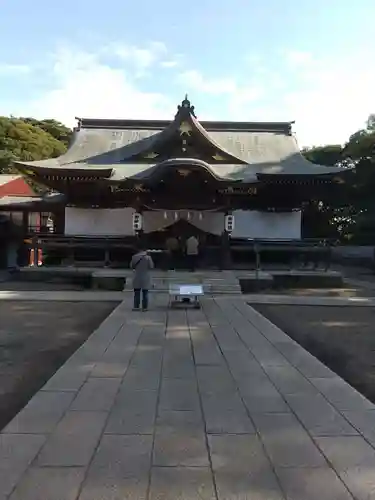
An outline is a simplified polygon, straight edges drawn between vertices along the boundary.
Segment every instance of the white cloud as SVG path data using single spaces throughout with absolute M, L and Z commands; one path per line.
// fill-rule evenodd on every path
M 225 77 L 210 78 L 197 70 L 190 70 L 179 74 L 176 82 L 188 92 L 193 90 L 197 94 L 206 94 L 215 100 L 215 109 L 220 99 L 220 104 L 219 108 L 221 112 L 226 111 L 226 116 L 218 116 L 214 109 L 210 111 L 217 119 L 249 120 L 249 116 L 244 115 L 244 106 L 252 105 L 256 101 L 263 97 L 264 93 L 262 86 L 251 82 L 239 84 L 235 78 Z
M 188 91 L 192 90 L 213 95 L 228 94 L 235 93 L 237 89 L 236 81 L 232 78 L 223 77 L 221 78 L 206 78 L 203 74 L 196 70 L 189 70 L 181 73 L 177 78 L 177 83 L 184 87 Z
M 300 144 L 305 145 L 344 142 L 353 132 L 362 127 L 368 115 L 375 110 L 375 72 L 364 56 L 349 60 L 344 65 L 339 58 L 335 62 L 320 59 L 312 54 L 296 51 L 283 51 L 277 66 L 269 63 L 268 59 L 256 60 L 259 71 L 254 72 L 251 67 L 231 77 L 220 74 L 216 77 L 197 70 L 184 70 L 182 56 L 171 53 L 162 42 L 154 42 L 140 47 L 118 44 L 103 48 L 96 53 L 90 53 L 71 48 L 62 48 L 56 53 L 43 74 L 39 73 L 39 81 L 51 83 L 49 90 L 28 86 L 37 97 L 31 101 L 11 100 L 2 95 L 4 101 L 1 105 L 4 113 L 42 118 L 55 118 L 71 126 L 75 124 L 74 116 L 106 118 L 173 118 L 176 108 L 175 95 L 182 95 L 186 92 L 202 97 L 200 106 L 195 103 L 197 114 L 200 118 L 226 120 L 262 121 L 296 120 L 295 130 Z M 167 91 L 143 90 L 146 80 L 141 82 L 137 77 L 143 69 L 153 76 L 158 76 L 165 70 L 169 83 Z M 0 64 L 0 74 L 23 75 L 34 69 L 21 65 L 4 65 Z
M 314 59 L 311 53 L 306 51 L 290 50 L 292 51 L 285 51 L 284 56 L 289 66 L 294 67 L 299 67 L 307 65 L 311 65 L 313 63 Z
M 339 58 L 320 58 L 309 52 L 295 50 L 291 51 L 282 51 L 277 65 L 273 60 L 273 66 L 257 61 L 264 70 L 256 72 L 252 85 L 248 86 L 250 99 L 237 102 L 239 93 L 243 88 L 239 87 L 230 97 L 228 107 L 232 119 L 241 120 L 288 121 L 295 120 L 294 130 L 301 146 L 316 145 L 331 143 L 344 143 L 352 133 L 363 127 L 368 115 L 375 110 L 375 68 L 368 64 L 368 54 L 355 54 L 353 58 L 346 56 L 344 62 Z
M 173 68 L 179 65 L 179 61 L 177 60 L 166 60 L 161 62 L 160 65 L 165 68 Z
M 75 124 L 75 116 L 83 117 L 112 118 L 170 118 L 174 110 L 166 97 L 158 92 L 146 92 L 139 90 L 126 72 L 122 69 L 116 69 L 101 61 L 97 55 L 83 52 L 64 49 L 59 51 L 52 69 L 56 85 L 37 99 L 29 103 L 19 114 L 34 116 L 40 118 L 53 117 L 70 126 Z
M 30 72 L 31 71 L 31 67 L 25 64 L 13 64 L 1 63 L 0 61 L 0 75 L 15 75 L 26 74 Z
M 119 44 L 115 44 L 106 48 L 125 62 L 133 64 L 140 71 L 148 69 L 159 60 L 168 54 L 167 48 L 163 42 L 151 42 L 144 48 L 131 45 Z
M 312 144 L 341 143 L 346 141 L 352 133 L 362 127 L 368 115 L 375 110 L 375 70 L 369 64 L 364 64 L 358 58 L 355 62 L 347 60 L 345 65 L 341 64 L 326 63 L 314 66 L 313 70 L 300 88 L 284 93 L 282 106 L 289 110 L 292 118 L 296 120 L 296 129 L 301 144 Z

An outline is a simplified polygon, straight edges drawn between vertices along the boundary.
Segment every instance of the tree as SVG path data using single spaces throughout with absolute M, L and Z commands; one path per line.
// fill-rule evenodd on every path
M 72 130 L 67 127 L 60 122 L 53 119 L 37 120 L 33 118 L 20 118 L 25 122 L 38 127 L 48 133 L 53 137 L 63 143 L 67 148 L 69 145 L 73 134 Z
M 374 201 L 375 183 L 375 114 L 370 114 L 366 123 L 366 128 L 358 131 L 351 135 L 343 150 L 343 157 L 345 161 L 355 167 L 351 176 L 347 201 L 351 205 L 353 222 L 352 227 L 352 241 L 359 244 L 375 244 L 375 205 Z
M 316 237 L 339 238 L 345 226 L 343 222 L 343 202 L 342 197 L 338 195 L 342 190 L 341 185 L 339 189 L 330 189 L 328 198 L 326 191 L 317 192 L 317 198 L 309 200 L 304 206 L 304 222 L 306 237 Z M 343 162 L 343 147 L 340 145 L 326 145 L 317 147 L 307 148 L 302 152 L 306 159 L 315 164 L 327 166 L 334 166 Z
M 66 143 L 57 139 L 49 132 L 37 124 L 31 123 L 31 119 L 25 120 L 12 117 L 0 117 L 0 173 L 14 172 L 12 164 L 16 160 L 27 161 L 39 160 L 56 157 L 64 153 L 67 148 Z M 55 122 L 51 124 L 47 119 L 48 124 L 42 123 L 46 129 L 50 125 L 52 130 L 55 126 Z M 56 126 L 55 131 L 59 128 Z
M 314 147 L 307 149 L 303 150 L 302 152 L 306 159 L 315 164 L 323 165 L 328 166 L 334 166 L 342 160 L 342 153 L 343 149 L 341 145 L 327 145 L 319 147 Z
M 375 114 L 371 113 L 373 114 L 370 114 L 367 120 L 366 125 L 367 131 L 375 131 Z

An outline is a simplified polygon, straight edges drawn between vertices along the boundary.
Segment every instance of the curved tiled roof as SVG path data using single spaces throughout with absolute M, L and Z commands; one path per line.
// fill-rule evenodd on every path
M 225 155 L 225 162 L 204 162 L 205 167 L 218 179 L 235 181 L 254 182 L 258 174 L 267 175 L 319 175 L 340 173 L 342 169 L 338 167 L 329 167 L 312 164 L 300 153 L 295 136 L 291 133 L 291 122 L 279 123 L 258 123 L 198 122 L 192 108 L 184 110 L 181 105 L 174 121 L 170 122 L 154 121 L 116 120 L 96 120 L 80 119 L 80 126 L 75 132 L 73 141 L 68 151 L 63 155 L 55 159 L 32 162 L 18 162 L 19 165 L 33 169 L 65 169 L 90 172 L 90 176 L 95 170 L 99 176 L 115 179 L 134 178 L 143 178 L 149 176 L 155 169 L 156 161 L 147 163 L 132 159 L 145 152 L 149 151 L 171 136 L 177 125 L 187 118 L 206 143 Z

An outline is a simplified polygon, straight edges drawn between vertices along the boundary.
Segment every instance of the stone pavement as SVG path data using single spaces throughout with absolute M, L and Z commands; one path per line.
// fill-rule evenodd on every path
M 270 294 L 244 294 L 236 296 L 222 294 L 220 297 L 216 296 L 216 300 L 226 300 L 243 302 L 245 301 L 252 304 L 304 305 L 319 306 L 352 306 L 375 307 L 375 297 L 333 297 L 311 296 L 282 295 Z M 12 291 L 0 291 L 0 301 L 55 301 L 70 302 L 74 301 L 87 302 L 93 302 L 108 301 L 121 302 L 125 299 L 128 300 L 133 291 L 120 292 L 99 290 L 101 291 L 77 291 L 73 290 L 55 291 Z M 160 292 L 151 291 L 152 298 Z
M 276 500 L 339 500 L 375 498 L 375 406 L 368 401 L 276 327 L 239 298 L 204 298 L 202 310 L 166 310 L 167 298 L 163 295 L 154 295 L 149 313 L 131 312 L 129 295 L 4 430 L 0 437 L 0 500 L 6 500 Z
M 124 293 L 122 292 L 99 290 L 101 291 L 82 290 L 68 290 L 56 291 L 54 290 L 44 291 L 26 290 L 24 291 L 4 290 L 0 292 L 0 300 L 17 301 L 77 301 L 86 301 L 90 302 L 101 301 L 111 301 L 120 302 L 124 300 Z

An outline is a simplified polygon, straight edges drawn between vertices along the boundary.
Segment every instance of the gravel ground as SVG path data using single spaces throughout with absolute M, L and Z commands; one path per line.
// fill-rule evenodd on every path
M 40 282 L 24 281 L 6 281 L 0 283 L 0 291 L 57 291 L 61 290 L 78 291 L 83 291 L 86 289 L 84 287 L 79 285 L 67 283 Z
M 314 296 L 323 297 L 337 297 L 341 298 L 350 297 L 375 297 L 375 290 L 365 288 L 346 285 L 342 288 L 312 288 L 310 289 L 306 288 L 302 288 L 270 289 L 265 292 L 261 291 L 260 293 L 268 293 L 274 295 L 286 295 L 299 296 L 310 297 Z
M 375 403 L 375 337 L 374 333 L 375 321 L 375 309 L 368 307 L 336 307 L 268 305 L 256 305 L 252 306 L 329 367 L 369 399 Z
M 90 335 L 109 314 L 116 307 L 116 303 L 110 302 L 95 303 L 95 308 L 89 302 L 47 302 L 5 301 L 0 303 L 0 429 L 4 427 L 13 417 L 44 384 L 54 373 Z

